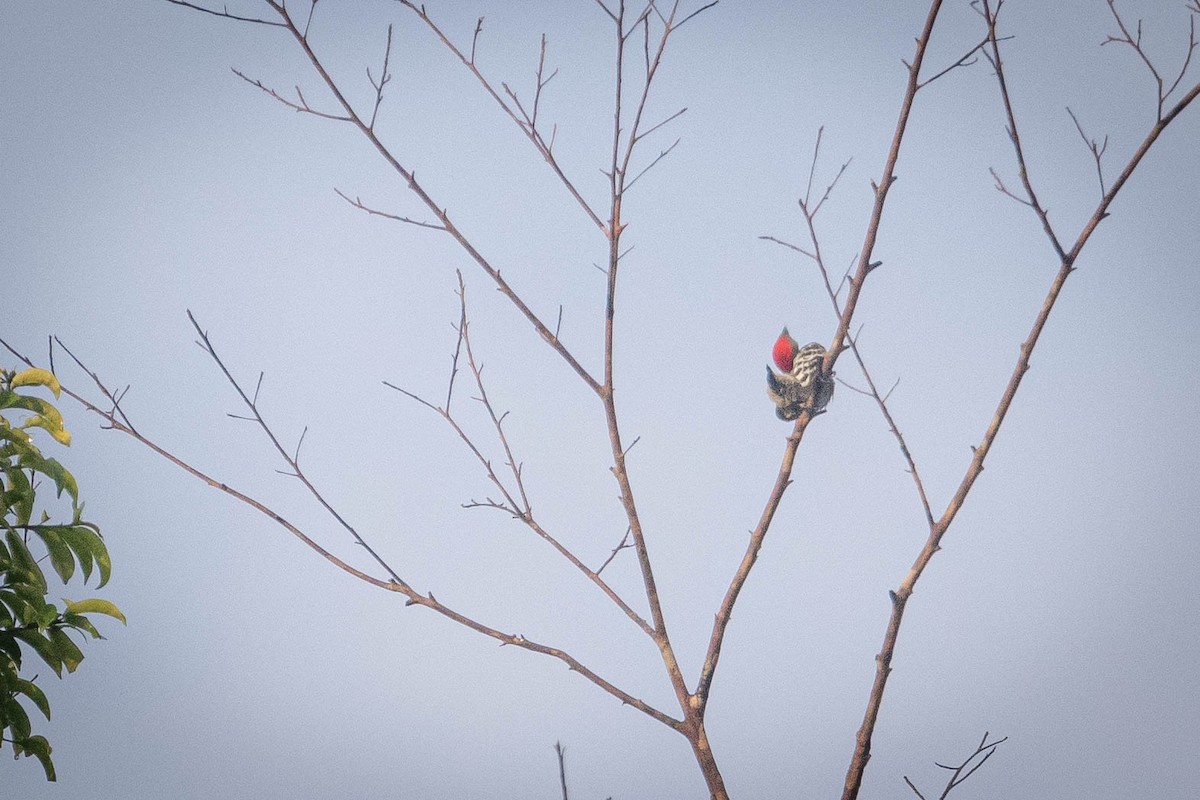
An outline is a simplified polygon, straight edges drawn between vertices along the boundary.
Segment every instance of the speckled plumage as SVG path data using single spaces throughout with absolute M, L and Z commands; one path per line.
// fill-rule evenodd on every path
M 834 387 L 833 374 L 823 375 L 821 371 L 826 350 L 820 343 L 812 342 L 801 348 L 784 327 L 773 348 L 773 359 L 781 371 L 777 375 L 768 364 L 767 371 L 768 395 L 777 407 L 776 415 L 781 419 L 789 421 L 797 419 L 805 409 L 811 409 L 813 414 L 821 413 L 832 397 Z

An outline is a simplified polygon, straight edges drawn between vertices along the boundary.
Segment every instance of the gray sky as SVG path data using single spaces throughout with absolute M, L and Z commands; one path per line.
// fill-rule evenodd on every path
M 444 422 L 380 383 L 386 379 L 441 402 L 454 345 L 455 267 L 465 271 L 474 338 L 542 520 L 592 566 L 602 562 L 624 531 L 598 403 L 446 236 L 363 215 L 336 196 L 335 187 L 390 212 L 420 216 L 420 206 L 350 126 L 294 114 L 233 76 L 230 66 L 327 108 L 329 100 L 287 36 L 154 2 L 73 2 L 0 6 L 0 257 L 6 289 L 0 335 L 41 358 L 53 332 L 114 386 L 132 385 L 125 407 L 141 430 L 219 479 L 257 496 L 364 569 L 368 561 L 280 468 L 259 432 L 227 416 L 237 398 L 194 343 L 184 309 L 195 312 L 242 381 L 266 371 L 260 405 L 289 444 L 308 426 L 304 464 L 331 501 L 414 586 L 491 625 L 559 646 L 649 703 L 677 710 L 652 644 L 544 544 L 502 513 L 460 508 L 490 486 Z M 903 774 L 936 796 L 945 777 L 932 763 L 961 761 L 986 731 L 1010 739 L 955 797 L 1190 798 L 1200 795 L 1195 755 L 1200 427 L 1197 421 L 1199 107 L 1170 127 L 1083 253 L 981 478 L 908 607 L 863 797 L 906 797 Z M 60 781 L 49 786 L 32 760 L 2 766 L 6 796 L 26 798 L 558 797 L 553 742 L 566 744 L 572 798 L 700 798 L 706 791 L 684 740 L 545 657 L 504 647 L 336 571 L 275 525 L 65 404 L 75 444 L 63 453 L 112 552 L 115 577 L 102 592 L 128 614 L 128 628 L 106 623 L 78 673 L 59 682 L 41 668 L 55 718 L 36 727 L 52 740 Z M 813 266 L 758 236 L 804 241 L 797 208 L 818 126 L 825 126 L 820 182 L 854 158 L 820 218 L 823 250 L 840 268 L 858 251 L 925 3 L 724 3 L 688 24 L 670 46 L 649 116 L 689 111 L 646 143 L 645 159 L 681 136 L 681 144 L 630 192 L 618 322 L 617 382 L 631 469 L 672 637 L 694 683 L 714 613 L 769 492 L 789 427 L 774 418 L 761 373 L 781 324 L 803 341 L 831 341 L 835 321 Z M 730 792 L 740 798 L 836 797 L 863 712 L 894 589 L 926 539 L 920 507 L 896 445 L 871 401 L 843 387 L 805 437 L 790 490 L 730 626 L 707 723 Z M 864 351 L 900 422 L 939 513 L 969 464 L 1057 265 L 1033 214 L 993 189 L 989 166 L 1017 185 L 994 79 L 979 63 L 946 76 L 920 93 L 857 321 Z M 311 39 L 358 104 L 368 104 L 388 22 L 395 22 L 394 79 L 381 111 L 380 132 L 537 312 L 553 320 L 563 306 L 562 336 L 591 370 L 601 366 L 604 242 L 526 141 L 414 17 L 391 3 L 320 3 Z M 1072 240 L 1099 196 L 1093 163 L 1064 108 L 1107 145 L 1110 181 L 1154 120 L 1154 83 L 1128 48 L 1097 46 L 1115 28 L 1101 0 L 1048 3 L 1007 4 L 1007 65 L 1034 181 L 1063 237 Z M 603 207 L 611 121 L 612 33 L 591 3 L 428 2 L 429 10 L 463 43 L 484 14 L 478 63 L 528 97 L 542 31 L 556 76 L 541 111 L 557 127 L 556 152 L 589 200 Z M 1188 36 L 1183 3 L 1122 2 L 1166 73 L 1177 72 Z M 980 18 L 958 0 L 947 4 L 927 62 L 940 70 L 982 38 Z M 604 573 L 633 600 L 639 581 L 631 552 Z M 485 442 L 487 426 L 462 385 L 456 404 Z M 83 391 L 85 378 L 57 361 L 64 383 Z M 863 384 L 849 357 L 838 376 Z

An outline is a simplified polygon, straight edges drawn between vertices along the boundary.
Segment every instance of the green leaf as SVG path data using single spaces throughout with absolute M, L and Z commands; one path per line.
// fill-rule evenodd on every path
M 60 678 L 62 673 L 63 660 L 53 642 L 40 632 L 31 630 L 12 631 L 13 636 L 28 644 Z
M 8 695 L 0 699 L 0 717 L 3 717 L 3 724 L 12 731 L 12 737 L 14 741 L 28 738 L 31 732 L 31 724 L 28 714 L 13 695 Z
M 48 418 L 40 415 L 34 415 L 25 420 L 20 427 L 27 429 L 33 427 L 38 427 L 47 431 L 57 441 L 65 446 L 69 446 L 71 442 L 71 435 L 65 428 L 61 416 L 58 420 Z
M 0 669 L 7 667 L 6 661 L 12 663 L 15 667 L 19 668 L 21 661 L 21 652 L 20 647 L 15 638 L 8 631 L 0 631 L 0 661 Z
M 0 440 L 4 440 L 9 442 L 14 446 L 19 446 L 30 445 L 32 440 L 29 434 L 19 429 L 15 429 L 11 427 L 6 419 L 0 416 Z
M 12 567 L 9 572 L 14 568 L 19 570 L 27 580 L 37 586 L 44 595 L 48 588 L 40 568 L 25 543 L 20 536 L 10 529 L 6 533 L 6 539 L 10 555 L 12 559 Z
M 91 576 L 93 565 L 99 566 L 100 578 L 97 588 L 104 586 L 111 575 L 111 563 L 107 548 L 97 526 L 90 523 L 80 522 L 70 526 L 62 526 L 61 533 L 66 542 L 78 559 L 85 581 Z
M 39 687 L 32 681 L 23 679 L 19 679 L 16 691 L 30 698 L 30 699 L 43 714 L 46 719 L 50 721 L 51 715 L 49 704 L 45 695 Z
M 6 477 L 10 486 L 9 491 L 5 493 L 5 502 L 6 508 L 12 508 L 11 512 L 15 517 L 15 525 L 24 525 L 28 524 L 32 515 L 35 501 L 35 492 L 30 481 L 21 468 L 5 469 Z
M 61 392 L 61 387 L 55 375 L 47 370 L 36 368 L 31 368 L 15 374 L 10 383 L 11 387 L 28 386 L 46 386 L 58 398 Z
M 106 615 L 119 620 L 124 624 L 127 624 L 126 618 L 116 605 L 107 600 L 98 598 L 92 598 L 79 601 L 64 600 L 67 612 L 79 614 L 88 613 L 97 613 Z
M 31 452 L 24 453 L 18 460 L 19 465 L 42 473 L 49 477 L 55 482 L 57 489 L 56 496 L 60 497 L 65 490 L 74 502 L 78 504 L 78 487 L 75 479 L 72 474 L 55 459 L 43 457 L 40 452 L 31 447 Z
M 9 408 L 14 408 L 32 412 L 53 422 L 57 422 L 58 426 L 62 428 L 63 422 L 61 414 L 53 404 L 40 398 L 29 396 L 6 390 L 0 390 L 0 409 Z
M 65 631 L 56 627 L 49 630 L 48 635 L 69 672 L 73 673 L 84 658 L 83 653 Z
M 90 635 L 95 639 L 103 639 L 103 637 L 88 618 L 81 614 L 76 614 L 69 612 L 62 614 L 62 619 L 64 626 L 83 631 Z
M 51 757 L 52 748 L 44 736 L 37 735 L 28 737 L 20 742 L 14 742 L 14 749 L 18 754 L 31 755 L 37 758 L 42 764 L 48 781 L 52 782 L 56 781 L 56 774 Z
M 56 526 L 39 526 L 32 531 L 41 538 L 47 549 L 53 568 L 64 583 L 69 581 L 75 571 L 75 557 L 71 549 Z

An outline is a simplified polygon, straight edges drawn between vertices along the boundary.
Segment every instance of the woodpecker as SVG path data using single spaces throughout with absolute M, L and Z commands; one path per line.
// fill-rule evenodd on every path
M 773 361 L 782 374 L 777 374 L 767 365 L 768 395 L 777 407 L 776 415 L 781 419 L 789 421 L 797 419 L 804 409 L 810 409 L 813 415 L 823 412 L 833 393 L 834 384 L 832 371 L 827 375 L 822 374 L 823 361 L 826 350 L 820 343 L 812 342 L 801 348 L 785 327 L 774 345 L 772 353 Z

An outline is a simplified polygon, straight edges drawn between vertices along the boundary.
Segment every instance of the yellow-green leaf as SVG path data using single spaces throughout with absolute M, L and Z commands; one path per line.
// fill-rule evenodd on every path
M 13 378 L 11 383 L 12 387 L 21 386 L 44 386 L 50 389 L 57 399 L 60 395 L 61 387 L 55 375 L 47 370 L 36 368 L 30 368 L 16 374 Z
M 100 613 L 115 618 L 125 624 L 127 620 L 117 606 L 110 601 L 98 598 L 92 598 L 79 601 L 66 600 L 66 611 L 74 613 Z

